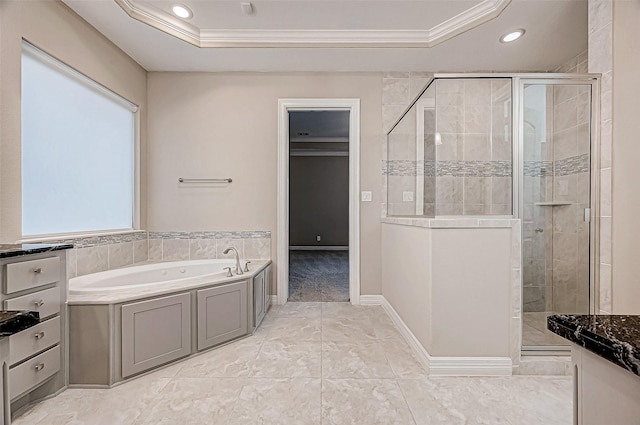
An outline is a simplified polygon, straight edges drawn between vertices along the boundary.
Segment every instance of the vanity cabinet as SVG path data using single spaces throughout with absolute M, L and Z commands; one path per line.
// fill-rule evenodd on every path
M 1 259 L 2 273 L 2 310 L 31 310 L 39 313 L 40 323 L 34 326 L 5 338 L 7 342 L 8 355 L 5 360 L 8 367 L 8 382 L 4 388 L 7 393 L 5 397 L 11 400 L 11 410 L 16 411 L 25 405 L 55 393 L 69 384 L 66 366 L 67 341 L 66 310 L 67 280 L 66 273 L 66 247 L 59 250 L 51 250 Z
M 198 350 L 202 350 L 231 340 L 244 335 L 248 332 L 247 315 L 247 281 L 234 283 L 197 291 L 197 308 Z
M 127 377 L 191 354 L 191 300 L 190 293 L 182 293 L 176 295 L 122 305 L 122 376 Z

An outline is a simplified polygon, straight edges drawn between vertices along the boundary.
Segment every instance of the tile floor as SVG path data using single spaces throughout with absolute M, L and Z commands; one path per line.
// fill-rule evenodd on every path
M 296 302 L 344 302 L 349 301 L 349 251 L 298 251 L 292 250 L 289 256 L 289 300 Z
M 563 377 L 429 378 L 381 307 L 374 306 L 354 306 L 344 303 L 289 303 L 284 306 L 274 306 L 255 335 L 163 369 L 108 390 L 70 389 L 56 397 L 38 404 L 15 421 L 14 425 L 38 424 L 43 425 L 73 424 L 110 425 L 148 424 L 161 425 L 290 425 L 379 425 L 480 425 L 570 425 L 572 412 L 571 379 Z

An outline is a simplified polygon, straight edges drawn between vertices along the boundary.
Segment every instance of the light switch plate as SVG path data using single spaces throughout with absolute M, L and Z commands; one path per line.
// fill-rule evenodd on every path
M 403 202 L 411 202 L 414 200 L 413 197 L 413 192 L 411 191 L 404 191 L 403 194 Z
M 361 196 L 361 200 L 364 202 L 371 202 L 372 200 L 372 192 L 370 191 L 362 191 Z

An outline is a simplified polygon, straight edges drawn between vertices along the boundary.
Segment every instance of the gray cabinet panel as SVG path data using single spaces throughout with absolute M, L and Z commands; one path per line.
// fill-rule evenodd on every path
M 253 277 L 254 305 L 254 327 L 258 327 L 264 317 L 265 313 L 265 306 L 264 302 L 265 290 L 265 272 L 263 271 Z
M 191 333 L 190 322 L 190 293 L 185 293 L 126 305 L 122 305 L 122 376 L 126 377 L 149 369 L 190 354 Z
M 271 264 L 265 269 L 264 274 L 265 278 L 264 279 L 264 314 L 266 315 L 269 309 L 271 301 L 271 291 L 272 271 Z
M 220 344 L 246 334 L 248 330 L 247 325 L 247 281 L 235 283 L 197 291 L 198 339 L 198 350 L 200 350 Z

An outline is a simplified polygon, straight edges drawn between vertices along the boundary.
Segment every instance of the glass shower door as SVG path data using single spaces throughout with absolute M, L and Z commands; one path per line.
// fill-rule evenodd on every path
M 580 83 L 562 80 L 551 82 L 524 82 L 522 94 L 522 171 L 521 217 L 523 224 L 523 347 L 533 349 L 560 349 L 567 345 L 566 341 L 546 329 L 546 317 L 552 314 L 589 314 L 590 308 L 591 252 L 590 248 L 591 148 L 591 108 L 592 86 L 589 82 Z

